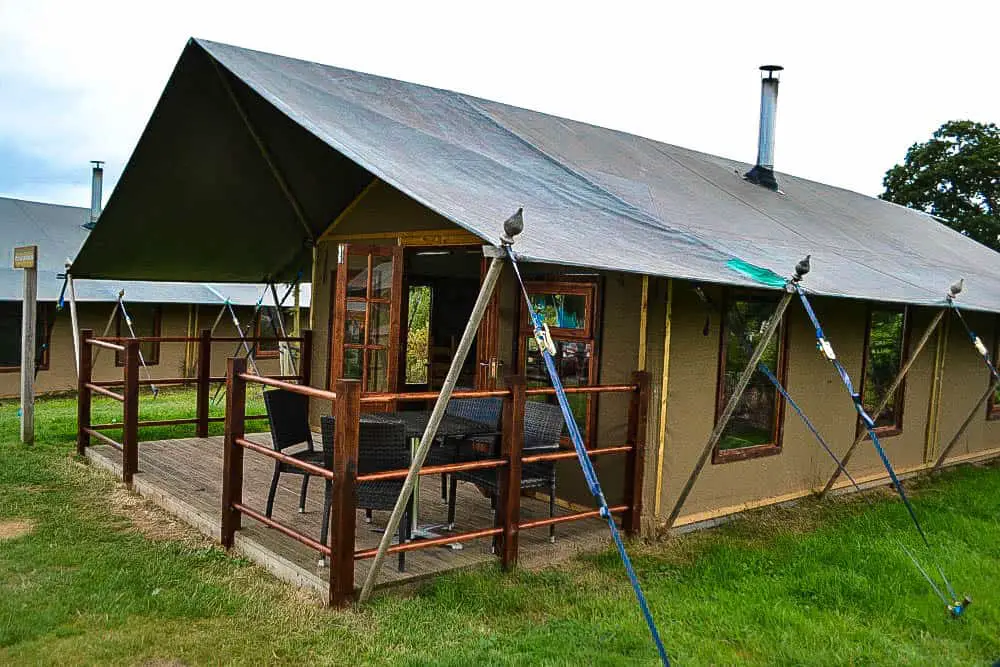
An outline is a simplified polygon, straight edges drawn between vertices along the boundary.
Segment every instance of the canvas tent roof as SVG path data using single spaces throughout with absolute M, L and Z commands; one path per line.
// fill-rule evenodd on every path
M 0 197 L 0 246 L 11 250 L 15 246 L 39 245 L 39 262 L 38 297 L 41 301 L 57 301 L 64 281 L 56 276 L 65 271 L 65 261 L 75 256 L 89 233 L 82 225 L 90 220 L 90 209 Z M 132 302 L 222 304 L 227 297 L 234 305 L 256 305 L 264 285 L 244 284 L 219 284 L 130 281 L 75 280 L 77 300 L 81 302 L 115 302 L 121 289 L 126 291 L 126 300 Z M 22 271 L 13 269 L 9 255 L 0 272 L 0 300 L 21 300 L 23 293 Z M 299 301 L 308 306 L 308 286 Z M 265 305 L 272 302 L 271 297 L 265 297 Z
M 740 177 L 750 165 L 623 133 L 457 93 L 201 40 L 189 41 L 96 230 L 91 234 L 73 267 L 76 275 L 95 277 L 250 281 L 289 276 L 309 266 L 308 246 L 375 177 L 490 243 L 498 238 L 501 222 L 522 205 L 527 227 L 515 246 L 525 259 L 719 283 L 753 285 L 750 279 L 726 266 L 734 257 L 787 276 L 801 256 L 813 254 L 813 271 L 806 280 L 810 291 L 827 295 L 938 305 L 951 282 L 965 277 L 964 306 L 1000 312 L 1000 256 L 921 213 L 852 192 L 779 173 L 780 194 L 751 184 Z

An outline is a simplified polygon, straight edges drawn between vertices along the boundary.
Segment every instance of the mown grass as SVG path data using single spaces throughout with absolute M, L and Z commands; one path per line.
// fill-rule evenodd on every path
M 71 453 L 76 409 L 72 398 L 38 402 L 38 444 L 30 448 L 17 444 L 16 403 L 0 402 L 0 521 L 27 521 L 33 529 L 25 536 L 0 540 L 0 664 L 216 664 L 220 663 L 433 664 L 654 664 L 656 659 L 616 555 L 609 550 L 556 568 L 505 575 L 491 567 L 440 578 L 408 594 L 383 595 L 362 609 L 332 611 L 180 527 L 152 539 L 135 512 L 166 524 L 168 519 L 122 492 L 110 478 L 77 461 Z M 893 541 L 917 545 L 903 507 L 888 494 L 878 494 L 874 510 L 856 500 L 801 504 L 797 508 L 764 510 L 722 528 L 655 545 L 633 544 L 635 562 L 675 664 L 825 665 L 990 664 L 1000 653 L 1000 469 L 965 467 L 914 489 L 918 509 L 938 547 L 937 554 L 961 593 L 972 593 L 976 601 L 964 619 L 952 621 Z M 189 415 L 193 401 L 189 392 L 171 392 L 143 402 L 143 418 Z M 119 407 L 101 402 L 95 408 L 95 420 L 110 420 Z M 190 434 L 190 426 L 157 433 L 157 437 Z

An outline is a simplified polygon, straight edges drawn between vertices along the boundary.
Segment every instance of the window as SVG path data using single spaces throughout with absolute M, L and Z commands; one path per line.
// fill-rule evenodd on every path
M 116 336 L 126 338 L 134 336 L 138 338 L 147 337 L 157 337 L 161 335 L 162 308 L 157 305 L 141 303 L 127 305 L 127 310 L 131 320 L 131 331 L 122 315 L 121 307 L 116 312 Z M 143 360 L 147 366 L 159 364 L 160 342 L 142 342 L 139 347 Z M 124 366 L 124 354 L 116 351 L 116 366 Z
M 714 464 L 780 453 L 781 448 L 781 428 L 783 417 L 784 401 L 773 384 L 759 369 L 755 369 L 748 385 L 741 397 L 720 439 L 713 456 Z M 723 315 L 720 334 L 720 347 L 716 410 L 716 421 L 721 416 L 754 350 L 758 345 L 779 300 L 771 296 L 732 295 L 727 293 L 723 305 Z M 787 345 L 785 326 L 783 321 L 766 347 L 760 362 L 768 367 L 781 383 L 785 382 L 785 349 Z
M 880 414 L 875 414 L 875 410 L 884 399 L 890 386 L 898 374 L 905 359 L 908 318 L 904 307 L 874 306 L 869 309 L 865 343 L 862 402 L 865 409 L 875 422 L 876 431 L 880 436 L 899 434 L 902 430 L 904 383 L 900 383 Z
M 549 327 L 556 349 L 554 362 L 561 381 L 566 387 L 587 386 L 597 383 L 598 355 L 596 335 L 597 309 L 597 284 L 593 282 L 527 282 L 526 287 L 533 307 Z M 551 386 L 543 357 L 533 336 L 533 327 L 526 309 L 522 309 L 520 332 L 520 364 L 529 388 Z M 590 443 L 596 415 L 596 397 L 591 394 L 569 394 L 567 398 L 586 443 Z M 555 396 L 539 398 L 555 403 Z
M 21 362 L 21 351 L 22 303 L 15 301 L 0 301 L 0 372 L 19 371 Z M 36 320 L 36 369 L 47 370 L 49 366 L 49 335 L 54 314 L 51 304 L 38 304 Z

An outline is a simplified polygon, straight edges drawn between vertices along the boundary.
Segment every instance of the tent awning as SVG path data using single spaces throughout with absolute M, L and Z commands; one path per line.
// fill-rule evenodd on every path
M 813 270 L 806 282 L 812 292 L 837 296 L 940 306 L 949 284 L 965 276 L 964 306 L 1000 312 L 1000 256 L 921 213 L 855 193 L 778 173 L 781 194 L 750 184 L 741 177 L 749 165 L 631 135 L 447 91 L 201 40 L 190 40 L 107 207 L 73 265 L 74 274 L 82 277 L 220 281 L 289 280 L 308 269 L 310 244 L 375 177 L 486 241 L 497 239 L 502 221 L 522 205 L 527 226 L 516 247 L 526 260 L 750 286 L 753 280 L 727 266 L 733 257 L 787 276 L 804 254 L 813 255 Z

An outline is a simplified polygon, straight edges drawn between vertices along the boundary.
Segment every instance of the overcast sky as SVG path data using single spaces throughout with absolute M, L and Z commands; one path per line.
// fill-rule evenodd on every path
M 639 134 L 678 145 L 750 162 L 755 160 L 759 97 L 758 64 L 785 65 L 778 105 L 775 158 L 776 169 L 873 195 L 880 191 L 882 174 L 947 119 L 1000 122 L 1000 92 L 995 27 L 1000 19 L 1000 2 L 809 2 L 657 3 L 607 2 L 404 2 L 224 2 L 174 0 L 170 3 L 0 0 L 0 195 L 89 206 L 89 159 L 107 161 L 105 199 L 121 172 L 188 37 L 195 36 L 455 90 Z

